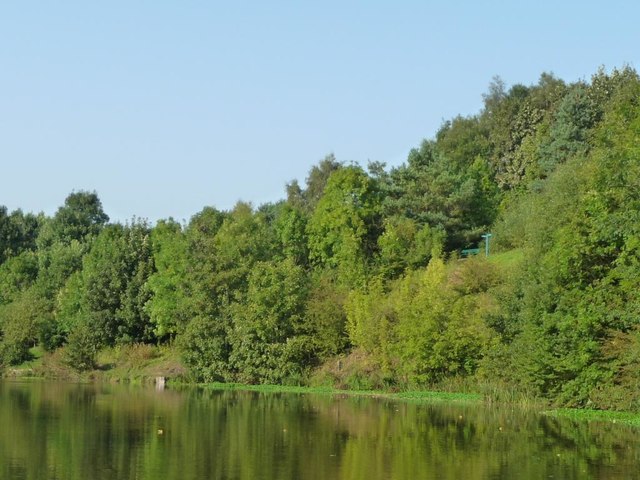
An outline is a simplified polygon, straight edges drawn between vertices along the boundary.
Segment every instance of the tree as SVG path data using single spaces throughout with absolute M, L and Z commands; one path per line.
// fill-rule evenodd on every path
M 38 339 L 38 333 L 42 324 L 47 322 L 50 308 L 46 301 L 35 290 L 31 289 L 23 292 L 11 303 L 0 307 L 0 364 L 18 364 L 30 358 L 29 348 L 35 345 Z
M 481 234 L 495 218 L 500 196 L 486 162 L 480 158 L 469 160 L 469 164 L 464 170 L 451 163 L 434 142 L 425 141 L 419 149 L 412 150 L 409 155 L 408 163 L 391 171 L 392 188 L 384 204 L 384 217 L 407 218 L 413 220 L 419 228 L 426 226 L 435 231 L 439 230 L 444 233 L 442 240 L 446 251 L 464 248 L 477 242 Z
M 348 295 L 348 289 L 338 283 L 334 272 L 327 270 L 320 270 L 311 274 L 309 281 L 309 292 L 305 306 L 304 318 L 313 343 L 313 350 L 320 361 L 345 352 L 349 346 L 349 340 L 346 329 L 347 318 L 344 306 Z
M 314 358 L 311 337 L 306 329 L 303 315 L 307 292 L 306 277 L 302 269 L 294 263 L 292 259 L 286 259 L 282 261 L 260 262 L 256 263 L 249 278 L 248 290 L 245 300 L 237 303 L 230 310 L 233 320 L 231 361 L 240 381 L 248 383 L 301 383 L 305 369 L 312 365 Z
M 346 328 L 348 333 L 350 342 L 357 347 L 372 355 L 375 360 L 380 364 L 384 374 L 389 377 L 393 376 L 396 361 L 395 356 L 396 352 L 392 351 L 397 341 L 396 335 L 397 331 L 397 316 L 390 303 L 389 295 L 385 288 L 382 277 L 370 278 L 366 286 L 352 290 L 345 305 L 347 320 Z
M 25 214 L 20 210 L 16 210 L 9 214 L 5 206 L 0 206 L 0 265 L 10 258 L 18 255 L 25 251 L 34 251 L 36 247 L 35 241 L 42 219 L 32 214 Z
M 172 338 L 183 331 L 190 320 L 195 315 L 189 297 L 193 288 L 189 281 L 189 264 L 187 239 L 180 225 L 172 220 L 159 221 L 151 233 L 151 239 L 155 272 L 148 277 L 147 287 L 151 295 L 144 308 L 154 326 L 154 335 L 159 339 Z
M 58 290 L 63 286 L 69 276 L 80 268 L 82 264 L 82 258 L 89 249 L 93 240 L 108 221 L 108 217 L 104 212 L 100 201 L 96 193 L 80 191 L 72 193 L 67 197 L 63 206 L 58 209 L 54 217 L 42 221 L 36 241 L 38 253 L 39 272 L 38 285 L 43 295 L 53 298 Z
M 350 284 L 361 282 L 366 271 L 368 258 L 372 257 L 377 248 L 377 238 L 380 232 L 380 200 L 376 184 L 360 167 L 350 166 L 336 171 L 330 177 L 322 197 L 309 221 L 307 231 L 309 242 L 310 257 L 317 265 L 338 269 L 340 281 Z
M 74 240 L 81 242 L 85 240 L 90 236 L 94 236 L 98 234 L 103 226 L 108 222 L 109 218 L 103 210 L 102 204 L 96 192 L 78 191 L 68 195 L 63 206 L 59 208 L 53 218 L 52 227 L 54 239 L 61 242 L 68 243 Z
M 522 85 L 515 85 L 507 92 L 503 91 L 503 95 L 499 98 L 488 96 L 485 101 L 485 108 L 480 116 L 480 124 L 488 128 L 491 146 L 489 159 L 498 185 L 506 190 L 519 187 L 527 176 L 531 177 L 531 170 L 537 171 L 540 159 L 537 151 L 540 138 L 544 137 L 552 116 L 566 91 L 566 85 L 551 74 L 543 73 L 537 85 L 526 87 Z
M 75 370 L 80 372 L 90 370 L 95 368 L 97 364 L 97 355 L 102 345 L 102 339 L 100 334 L 89 321 L 81 321 L 73 330 L 69 335 L 67 344 L 65 350 L 65 360 L 67 364 Z
M 137 222 L 124 226 L 117 224 L 105 227 L 96 238 L 89 253 L 82 260 L 82 270 L 78 276 L 72 276 L 65 289 L 57 316 L 64 330 L 74 330 L 65 326 L 77 325 L 83 321 L 88 322 L 99 335 L 102 345 L 112 345 L 116 342 L 128 343 L 153 340 L 152 327 L 144 307 L 150 297 L 146 282 L 153 271 L 153 261 L 149 236 L 149 228 L 145 223 Z
M 144 222 L 135 222 L 125 228 L 125 243 L 126 285 L 120 300 L 120 306 L 116 314 L 119 326 L 118 340 L 125 343 L 140 342 L 149 342 L 155 339 L 152 323 L 145 308 L 151 297 L 151 292 L 147 284 L 149 278 L 155 270 L 150 237 L 150 227 Z
M 626 82 L 603 107 L 603 118 L 585 139 L 588 153 L 573 154 L 553 170 L 540 193 L 532 192 L 525 200 L 534 206 L 525 224 L 525 245 L 529 259 L 524 265 L 520 290 L 520 308 L 513 311 L 511 323 L 519 326 L 508 349 L 514 369 L 513 379 L 538 393 L 565 405 L 584 406 L 598 398 L 603 401 L 603 384 L 620 395 L 637 387 L 613 382 L 612 378 L 621 373 L 616 366 L 631 359 L 611 342 L 614 338 L 634 346 L 633 335 L 640 309 L 637 283 L 640 253 L 638 238 L 640 200 L 637 196 L 640 154 L 636 139 L 640 131 L 640 80 Z M 624 382 L 626 377 L 619 377 L 617 382 Z
M 20 254 L 11 258 L 4 263 L 0 265 L 0 305 L 9 303 L 17 298 L 21 292 L 25 290 L 33 284 L 37 277 L 38 271 L 38 262 L 36 253 L 32 251 L 25 251 Z
M 587 86 L 577 84 L 565 95 L 559 105 L 549 130 L 549 136 L 539 145 L 540 166 L 541 176 L 546 177 L 558 164 L 563 163 L 570 157 L 576 155 L 584 156 L 587 152 L 588 148 L 587 136 L 591 128 L 595 126 L 598 119 L 597 107 L 589 96 Z
M 434 251 L 439 252 L 442 248 L 443 232 L 436 229 L 432 229 L 427 225 L 420 227 L 415 220 L 404 217 L 393 216 L 385 219 L 384 231 L 378 239 L 379 253 L 379 266 L 384 276 L 390 278 L 395 278 L 402 274 L 408 268 L 414 268 L 426 266 Z
M 287 200 L 289 204 L 308 214 L 313 211 L 323 194 L 328 181 L 332 173 L 340 169 L 343 166 L 338 162 L 333 154 L 329 154 L 316 165 L 312 167 L 306 179 L 306 188 L 302 189 L 296 180 L 293 181 L 287 185 Z
M 308 216 L 298 209 L 289 205 L 288 203 L 284 203 L 279 206 L 273 227 L 279 243 L 278 249 L 284 257 L 292 258 L 299 265 L 307 265 L 309 261 L 308 240 L 306 231 L 308 222 Z
M 210 227 L 203 229 L 191 224 L 186 233 L 189 244 L 189 259 L 193 264 L 192 268 L 194 310 L 195 316 L 179 339 L 185 362 L 198 378 L 231 380 L 232 376 L 229 364 L 233 310 L 235 304 L 243 302 L 247 292 L 250 274 L 257 262 L 265 261 L 271 257 L 276 243 L 276 237 L 268 222 L 264 212 L 255 213 L 249 204 L 239 202 L 230 213 L 221 216 L 213 215 L 215 222 L 205 222 Z
M 231 349 L 229 337 L 230 319 L 220 316 L 214 318 L 202 315 L 197 315 L 187 325 L 184 332 L 179 336 L 177 341 L 184 361 L 195 380 L 203 382 L 231 381 L 235 379 L 229 360 Z

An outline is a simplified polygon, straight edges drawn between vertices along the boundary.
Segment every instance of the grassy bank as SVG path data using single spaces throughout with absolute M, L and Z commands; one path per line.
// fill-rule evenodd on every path
M 554 417 L 569 418 L 577 421 L 590 422 L 606 422 L 623 424 L 635 427 L 640 427 L 640 414 L 628 412 L 609 411 L 582 409 L 575 409 L 559 408 L 542 412 L 543 414 Z
M 186 370 L 180 361 L 179 354 L 176 350 L 168 347 L 158 347 L 150 345 L 138 344 L 104 349 L 100 351 L 97 357 L 95 369 L 87 372 L 77 372 L 67 363 L 64 349 L 60 349 L 54 352 L 47 353 L 38 348 L 34 348 L 30 350 L 31 357 L 28 361 L 16 366 L 8 367 L 1 373 L 4 378 L 41 378 L 80 382 L 98 381 L 139 384 L 152 383 L 156 377 L 165 377 L 175 379 L 182 379 L 186 374 Z
M 453 403 L 480 404 L 492 403 L 494 406 L 501 405 L 517 406 L 528 410 L 535 411 L 547 416 L 554 417 L 567 418 L 581 422 L 604 422 L 622 424 L 640 428 L 640 413 L 565 408 L 543 409 L 539 401 L 515 402 L 496 402 L 479 393 L 462 393 L 438 391 L 422 391 L 390 392 L 371 390 L 345 390 L 328 387 L 285 386 L 279 385 L 248 385 L 232 383 L 208 383 L 197 385 L 201 388 L 216 390 L 225 390 L 248 391 L 269 393 L 322 394 L 329 395 L 362 396 L 425 404 L 438 402 Z
M 249 385 L 234 383 L 216 383 L 198 384 L 191 382 L 176 350 L 168 347 L 157 347 L 146 344 L 105 349 L 100 352 L 97 359 L 97 368 L 89 372 L 77 373 L 64 362 L 64 350 L 47 353 L 38 348 L 32 348 L 30 360 L 20 365 L 6 368 L 1 375 L 10 378 L 40 378 L 79 382 L 105 382 L 139 384 L 152 383 L 158 376 L 167 377 L 173 386 L 197 386 L 204 389 L 248 391 L 271 393 L 313 394 L 363 396 L 426 404 L 436 402 L 477 404 L 488 403 L 498 406 L 502 405 L 517 406 L 550 416 L 568 418 L 583 422 L 608 422 L 640 427 L 640 413 L 560 408 L 549 409 L 549 405 L 522 392 L 514 392 L 504 385 L 481 385 L 465 382 L 442 385 L 440 391 L 392 391 L 324 386 Z
M 342 395 L 365 396 L 417 402 L 455 402 L 478 403 L 483 401 L 482 395 L 470 393 L 459 393 L 428 391 L 396 392 L 389 392 L 374 390 L 345 390 L 326 387 L 289 386 L 275 385 L 249 385 L 230 383 L 208 383 L 206 384 L 198 384 L 201 388 L 205 388 L 217 390 L 227 390 L 250 391 L 269 393 L 325 394 L 332 395 Z
M 531 411 L 538 412 L 544 415 L 552 417 L 568 418 L 580 422 L 605 422 L 640 427 L 640 414 L 637 413 L 563 408 L 545 409 L 539 401 L 532 400 L 524 402 L 496 402 L 479 393 L 462 393 L 439 391 L 422 391 L 390 392 L 371 390 L 345 390 L 328 387 L 285 386 L 279 385 L 248 385 L 232 383 L 209 383 L 197 385 L 201 388 L 216 390 L 229 390 L 271 393 L 320 394 L 329 395 L 362 396 L 425 404 L 440 402 L 449 403 L 482 404 L 490 403 L 498 408 L 502 405 L 511 407 L 516 406 Z

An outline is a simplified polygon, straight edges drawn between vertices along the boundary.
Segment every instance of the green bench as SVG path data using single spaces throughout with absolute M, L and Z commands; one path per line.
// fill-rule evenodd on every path
M 463 257 L 467 257 L 473 255 L 478 255 L 480 252 L 480 248 L 471 248 L 467 249 L 463 249 L 461 252 L 461 254 Z

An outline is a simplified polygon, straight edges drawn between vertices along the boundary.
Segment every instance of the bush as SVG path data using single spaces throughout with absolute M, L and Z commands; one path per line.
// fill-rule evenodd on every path
M 97 356 L 100 346 L 99 335 L 96 330 L 85 322 L 81 322 L 69 335 L 67 345 L 65 351 L 65 363 L 77 371 L 87 371 L 95 368 Z
M 30 359 L 29 346 L 29 342 L 22 338 L 8 338 L 5 336 L 0 344 L 0 365 L 17 365 Z
M 189 323 L 183 334 L 178 337 L 178 343 L 185 363 L 194 379 L 201 382 L 215 382 L 232 380 L 229 368 L 229 355 L 230 347 L 226 335 L 226 329 L 222 320 L 198 316 Z

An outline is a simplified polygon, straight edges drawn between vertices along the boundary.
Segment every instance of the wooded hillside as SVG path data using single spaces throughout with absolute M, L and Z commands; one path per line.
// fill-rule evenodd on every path
M 497 78 L 491 83 L 479 114 L 447 120 L 432 139 L 424 140 L 398 168 L 371 163 L 367 169 L 328 156 L 312 168 L 304 182 L 293 181 L 286 186 L 286 199 L 256 207 L 240 202 L 229 212 L 206 207 L 184 225 L 167 218 L 153 226 L 137 218 L 126 224 L 110 223 L 96 192 L 72 192 L 53 217 L 0 209 L 0 365 L 18 364 L 29 357 L 29 348 L 38 343 L 48 351 L 63 348 L 68 362 L 77 369 L 93 369 L 97 351 L 106 346 L 135 343 L 169 343 L 179 349 L 195 380 L 294 384 L 312 382 L 331 382 L 356 388 L 429 388 L 452 381 L 527 392 L 563 405 L 640 411 L 640 78 L 634 69 L 596 72 L 590 80 L 570 83 L 544 73 L 537 84 L 506 86 Z M 480 247 L 480 254 L 462 258 L 462 250 Z M 492 233 L 488 259 L 482 234 Z

